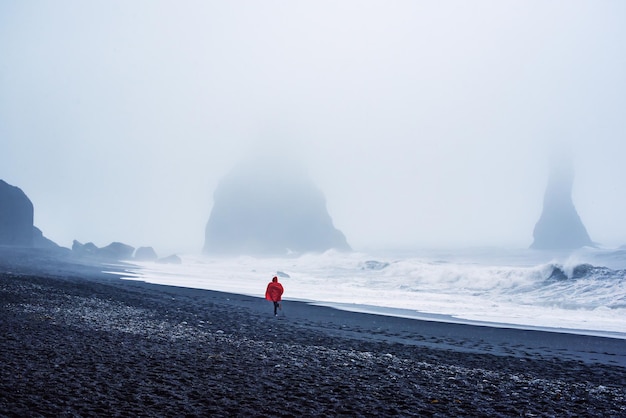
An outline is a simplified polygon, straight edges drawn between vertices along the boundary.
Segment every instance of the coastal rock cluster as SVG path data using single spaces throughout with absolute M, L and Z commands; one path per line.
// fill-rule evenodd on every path
M 270 160 L 249 160 L 237 167 L 220 181 L 214 193 L 214 203 L 205 230 L 204 253 L 214 255 L 296 255 L 308 252 L 321 252 L 331 249 L 349 251 L 350 247 L 344 234 L 335 227 L 326 206 L 325 197 L 301 168 L 289 161 Z M 531 248 L 541 250 L 567 250 L 594 245 L 572 201 L 573 171 L 572 164 L 568 157 L 553 161 L 545 194 L 541 216 L 534 228 Z M 21 189 L 0 180 L 0 245 L 42 248 L 60 248 L 33 225 L 34 211 L 33 204 Z M 135 251 L 134 247 L 118 242 L 99 248 L 92 243 L 83 244 L 75 240 L 71 252 L 76 255 L 107 259 L 153 261 L 169 263 L 181 263 L 180 258 L 174 255 L 160 259 L 152 247 L 141 247 Z M 364 269 L 380 269 L 385 267 L 372 262 L 363 266 Z
M 301 169 L 285 161 L 276 162 L 266 161 L 250 161 L 238 167 L 222 179 L 214 194 L 214 205 L 206 226 L 204 252 L 208 254 L 249 255 L 279 255 L 298 254 L 306 252 L 322 252 L 330 249 L 351 250 L 342 232 L 335 228 L 326 207 L 325 197 Z
M 72 254 L 79 257 L 86 257 L 104 260 L 122 260 L 153 261 L 165 264 L 181 264 L 182 260 L 175 254 L 165 257 L 159 258 L 153 247 L 140 247 L 136 249 L 130 245 L 119 242 L 114 242 L 104 247 L 97 247 L 94 243 L 90 242 L 83 244 L 78 241 L 74 240 L 72 247 Z
M 114 242 L 105 247 L 99 248 L 91 242 L 83 244 L 75 240 L 73 241 L 72 250 L 73 254 L 84 257 L 85 256 L 118 260 L 126 260 L 131 259 L 135 250 L 132 246 L 118 242 Z
M 70 250 L 61 247 L 43 235 L 42 231 L 33 224 L 34 214 L 34 207 L 30 199 L 20 188 L 11 185 L 0 179 L 0 246 L 50 249 L 65 252 Z M 159 258 L 152 247 L 141 247 L 136 250 L 132 246 L 119 242 L 115 242 L 100 248 L 91 242 L 84 244 L 74 240 L 71 251 L 71 256 L 93 258 L 105 260 L 123 260 L 154 261 L 162 263 L 172 263 L 181 264 L 181 259 L 176 255 L 171 255 L 167 257 Z

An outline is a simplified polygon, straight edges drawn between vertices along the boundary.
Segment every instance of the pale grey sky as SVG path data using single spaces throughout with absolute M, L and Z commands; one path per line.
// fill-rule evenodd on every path
M 288 149 L 307 161 L 312 178 L 325 194 L 330 215 L 355 249 L 407 246 L 429 247 L 477 245 L 527 247 L 540 212 L 547 179 L 549 150 L 556 141 L 571 150 L 575 165 L 574 203 L 593 240 L 609 246 L 626 244 L 626 1 L 288 1 L 6 1 L 0 2 L 0 178 L 23 189 L 35 205 L 35 223 L 52 240 L 69 247 L 73 239 L 102 246 L 117 240 L 136 246 L 152 245 L 159 252 L 200 252 L 216 184 L 234 165 L 259 148 Z

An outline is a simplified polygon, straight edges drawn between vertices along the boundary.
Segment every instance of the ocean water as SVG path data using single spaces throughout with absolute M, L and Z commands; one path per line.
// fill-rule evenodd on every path
M 487 326 L 538 329 L 612 337 L 626 339 L 626 250 L 596 249 L 588 248 L 566 253 L 548 253 L 529 250 L 473 249 L 439 251 L 429 250 L 361 252 L 344 253 L 331 251 L 321 254 L 307 254 L 296 257 L 274 258 L 239 257 L 229 258 L 213 258 L 201 255 L 180 255 L 183 262 L 179 265 L 142 262 L 121 272 L 123 278 L 153 283 L 214 290 L 263 297 L 266 285 L 277 274 L 285 288 L 284 300 L 297 300 L 349 310 L 440 321 L 478 324 Z

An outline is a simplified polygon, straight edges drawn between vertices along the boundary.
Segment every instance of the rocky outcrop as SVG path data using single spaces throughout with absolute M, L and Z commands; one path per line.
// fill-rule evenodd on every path
M 32 245 L 34 248 L 53 249 L 58 249 L 61 247 L 51 240 L 45 237 L 40 229 L 34 226 L 33 227 L 33 240 Z M 63 249 L 66 250 L 68 249 Z
M 97 256 L 98 248 L 96 245 L 91 242 L 83 244 L 74 239 L 72 247 L 72 254 L 79 256 Z
M 291 253 L 322 252 L 329 249 L 351 250 L 343 233 L 334 227 L 327 209 L 324 195 L 300 169 L 284 161 L 265 161 L 251 161 L 237 168 L 221 180 L 214 194 L 214 205 L 206 227 L 204 252 L 208 254 L 251 255 L 283 255 Z
M 100 248 L 98 252 L 99 256 L 105 258 L 109 259 L 122 260 L 128 260 L 132 259 L 135 248 L 129 245 L 119 242 L 114 242 L 104 247 Z
M 11 185 L 0 179 L 0 245 L 28 247 L 47 249 L 60 249 L 58 245 L 44 236 L 41 230 L 33 225 L 34 211 L 33 204 L 27 196 L 20 188 Z
M 85 244 L 83 244 L 78 241 L 74 240 L 72 247 L 72 253 L 77 256 L 82 257 L 93 257 L 110 260 L 130 260 L 132 257 L 135 250 L 132 246 L 118 242 L 114 242 L 105 247 L 99 248 L 94 244 L 90 242 Z
M 151 247 L 140 247 L 135 251 L 134 258 L 135 260 L 142 261 L 153 261 L 157 259 L 158 258 L 157 254 L 153 248 Z
M 169 256 L 161 258 L 156 260 L 157 263 L 164 264 L 182 264 L 182 259 L 178 256 L 175 254 Z
M 593 244 L 588 233 L 577 212 L 572 200 L 572 191 L 574 175 L 571 160 L 564 157 L 558 160 L 553 160 L 548 183 L 544 198 L 543 210 L 541 216 L 534 229 L 534 241 L 530 247 L 534 249 L 549 250 L 577 249 L 584 246 L 592 246 Z
M 32 203 L 26 195 L 20 188 L 11 185 L 0 179 L 0 245 L 32 247 L 33 243 L 33 223 L 34 211 Z

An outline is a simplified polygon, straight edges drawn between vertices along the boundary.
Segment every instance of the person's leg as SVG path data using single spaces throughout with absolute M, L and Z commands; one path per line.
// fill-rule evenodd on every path
M 274 302 L 274 313 L 275 317 L 277 315 L 277 311 L 279 304 L 278 302 Z

